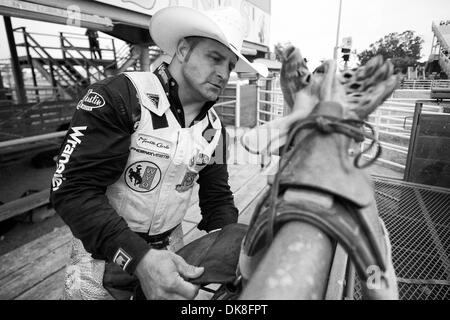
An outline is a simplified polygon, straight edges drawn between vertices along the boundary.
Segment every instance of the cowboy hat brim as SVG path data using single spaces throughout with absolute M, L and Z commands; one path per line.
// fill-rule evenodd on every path
M 158 46 L 167 54 L 171 56 L 175 54 L 177 45 L 182 38 L 192 36 L 196 36 L 208 38 L 218 41 L 228 48 L 239 58 L 237 66 L 237 70 L 245 72 L 256 72 L 265 77 L 269 74 L 266 65 L 250 63 L 229 41 L 218 25 L 211 18 L 199 11 L 188 7 L 175 6 L 162 9 L 155 13 L 151 18 L 149 28 L 151 37 L 157 46 Z

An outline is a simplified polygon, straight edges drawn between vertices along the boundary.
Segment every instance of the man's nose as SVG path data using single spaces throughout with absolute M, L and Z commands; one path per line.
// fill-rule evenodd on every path
M 218 77 L 219 77 L 221 81 L 225 81 L 227 80 L 229 76 L 229 72 L 228 67 L 223 64 L 216 68 L 216 73 Z

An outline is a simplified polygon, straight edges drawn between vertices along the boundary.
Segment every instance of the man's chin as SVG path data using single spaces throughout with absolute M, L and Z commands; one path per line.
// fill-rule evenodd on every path
M 217 101 L 218 97 L 219 99 L 220 94 L 213 93 L 209 93 L 205 95 L 204 94 L 204 98 L 209 102 L 213 102 Z

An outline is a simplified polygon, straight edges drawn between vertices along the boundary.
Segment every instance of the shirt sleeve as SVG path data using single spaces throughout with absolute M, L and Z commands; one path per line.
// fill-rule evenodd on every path
M 145 241 L 128 227 L 126 222 L 114 209 L 110 204 L 105 194 L 107 187 L 119 179 L 128 160 L 130 140 L 133 128 L 132 114 L 126 97 L 128 88 L 125 79 L 107 85 L 101 84 L 96 84 L 90 87 L 86 95 L 79 103 L 72 119 L 71 125 L 60 149 L 57 161 L 57 168 L 52 180 L 50 199 L 56 211 L 70 228 L 74 236 L 81 240 L 86 250 L 95 258 L 115 262 L 129 273 L 133 273 L 138 263 L 150 248 Z M 121 86 L 117 90 L 113 90 L 117 82 Z
M 198 225 L 198 229 L 209 232 L 216 229 L 222 228 L 227 225 L 238 222 L 238 210 L 234 203 L 234 198 L 229 185 L 229 177 L 227 165 L 224 161 L 216 161 L 206 166 L 199 174 L 199 178 L 197 181 L 199 185 L 199 204 L 201 211 L 202 219 Z M 226 155 L 223 149 L 228 149 L 228 145 L 229 139 L 225 129 L 222 129 L 222 134 L 216 152 L 221 153 L 220 157 L 212 157 L 218 159 L 227 159 Z

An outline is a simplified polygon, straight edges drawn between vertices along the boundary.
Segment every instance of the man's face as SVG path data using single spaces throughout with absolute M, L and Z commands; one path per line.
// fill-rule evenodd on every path
M 234 69 L 238 59 L 236 55 L 221 43 L 213 40 L 204 38 L 193 48 L 182 64 L 182 73 L 188 87 L 192 90 L 192 94 L 197 95 L 197 99 L 208 101 L 215 101 L 224 90 L 228 82 L 230 76 L 230 72 Z

